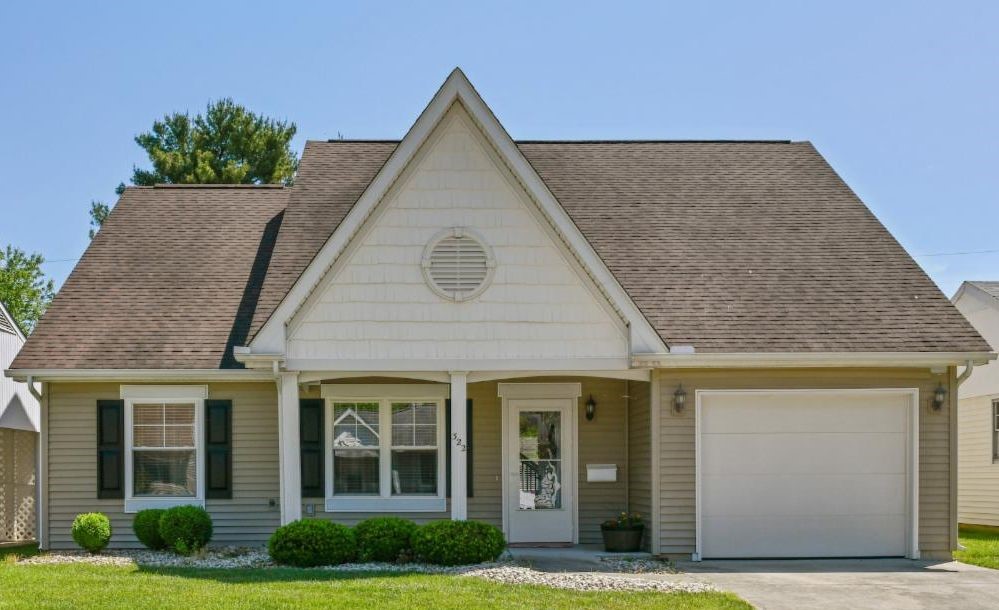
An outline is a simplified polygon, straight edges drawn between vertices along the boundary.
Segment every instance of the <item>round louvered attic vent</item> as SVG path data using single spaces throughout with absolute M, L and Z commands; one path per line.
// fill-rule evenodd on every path
M 479 295 L 487 287 L 495 265 L 491 250 L 478 235 L 466 228 L 454 226 L 437 234 L 426 247 L 422 261 L 423 272 L 430 287 L 440 296 L 458 302 L 469 300 Z

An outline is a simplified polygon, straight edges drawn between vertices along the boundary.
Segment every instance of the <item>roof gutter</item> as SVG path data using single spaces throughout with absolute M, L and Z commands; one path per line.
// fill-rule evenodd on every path
M 236 361 L 244 365 L 249 369 L 271 369 L 276 376 L 287 357 L 282 353 L 254 353 L 249 346 L 233 346 L 233 356 Z
M 650 368 L 804 368 L 831 367 L 931 367 L 972 364 L 971 366 L 985 364 L 997 357 L 995 352 L 784 352 L 758 353 L 690 353 L 652 354 L 636 355 L 632 357 L 632 366 Z
M 181 382 L 204 381 L 238 381 L 269 380 L 274 377 L 269 370 L 264 371 L 247 369 L 9 369 L 4 371 L 5 376 L 20 382 L 31 382 L 112 381 L 160 381 Z

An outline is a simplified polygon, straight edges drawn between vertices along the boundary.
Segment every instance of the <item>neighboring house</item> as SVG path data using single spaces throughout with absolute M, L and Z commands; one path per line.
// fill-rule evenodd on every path
M 999 526 L 999 364 L 992 362 L 985 366 L 974 369 L 969 378 L 961 385 L 959 393 L 959 460 L 958 519 L 962 523 Z M 952 299 L 956 306 L 987 341 L 994 346 L 999 345 L 999 282 L 979 281 L 965 281 Z
M 894 556 L 948 557 L 956 544 L 956 366 L 989 361 L 992 350 L 808 142 L 513 141 L 466 79 L 455 70 L 401 141 L 308 141 L 294 187 L 174 186 L 128 188 L 7 374 L 43 383 L 41 544 L 50 548 L 71 548 L 70 522 L 81 511 L 109 513 L 116 547 L 136 545 L 129 523 L 139 509 L 201 503 L 212 514 L 219 543 L 262 544 L 279 524 L 307 516 L 352 523 L 371 515 L 396 514 L 417 520 L 474 518 L 501 526 L 512 544 L 598 543 L 600 522 L 628 509 L 648 519 L 647 546 L 656 553 L 691 557 Z
M 39 403 L 29 390 L 28 385 L 0 376 L 0 542 L 19 541 L 35 539 L 35 527 L 37 443 L 39 427 Z M 25 336 L 2 302 L 0 302 L 0 369 L 7 369 L 25 341 Z

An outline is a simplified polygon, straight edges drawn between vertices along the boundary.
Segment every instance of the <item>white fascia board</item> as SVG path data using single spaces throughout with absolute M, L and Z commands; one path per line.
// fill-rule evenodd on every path
M 456 68 L 449 76 L 346 216 L 249 344 L 252 353 L 281 353 L 285 352 L 286 326 L 381 200 L 397 180 L 454 102 L 459 101 L 489 140 L 512 173 L 549 219 L 553 227 L 611 302 L 621 311 L 631 327 L 632 353 L 647 354 L 667 353 L 668 347 L 614 277 L 482 99 L 460 69 Z
M 18 381 L 24 381 L 29 377 L 38 382 L 92 381 L 96 382 L 119 381 L 229 381 L 274 380 L 272 371 L 241 369 L 9 369 L 4 371 L 5 376 L 10 377 Z
M 520 371 L 524 370 L 563 371 L 579 371 L 630 370 L 629 362 L 626 358 L 560 359 L 504 359 L 486 360 L 450 359 L 430 360 L 426 359 L 384 360 L 372 359 L 352 360 L 300 359 L 288 359 L 285 363 L 285 370 L 306 372 L 313 371 L 363 372 L 369 371 L 402 372 L 410 371 L 439 372 L 466 370 L 472 365 L 476 371 Z
M 721 353 L 699 354 L 674 354 L 662 356 L 635 356 L 632 360 L 633 366 L 659 368 L 723 368 L 734 367 L 773 368 L 816 367 L 920 367 L 964 365 L 970 361 L 978 366 L 996 358 L 997 354 L 989 352 L 826 352 L 820 353 L 776 352 L 772 353 Z

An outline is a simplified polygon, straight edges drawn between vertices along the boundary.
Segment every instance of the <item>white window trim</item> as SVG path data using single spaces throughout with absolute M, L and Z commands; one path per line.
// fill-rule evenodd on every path
M 122 385 L 120 389 L 120 396 L 125 402 L 124 424 L 125 458 L 125 490 L 124 513 L 132 513 L 151 508 L 168 508 L 185 505 L 205 506 L 205 451 L 203 437 L 204 402 L 208 395 L 207 386 L 202 385 L 190 386 L 178 386 Z M 150 497 L 133 495 L 133 404 L 147 402 L 192 402 L 195 407 L 195 414 L 196 490 L 196 495 L 192 497 Z
M 448 393 L 448 386 L 444 384 L 396 384 L 376 385 L 354 384 L 324 384 L 321 388 L 321 395 L 325 400 L 325 512 L 445 512 L 447 507 L 446 488 L 447 451 L 445 433 L 445 399 Z M 391 491 L 391 404 L 400 400 L 434 402 L 437 406 L 438 491 L 437 496 L 392 496 Z M 379 476 L 380 492 L 379 496 L 365 495 L 333 495 L 334 470 L 333 447 L 333 402 L 374 402 L 379 404 Z

